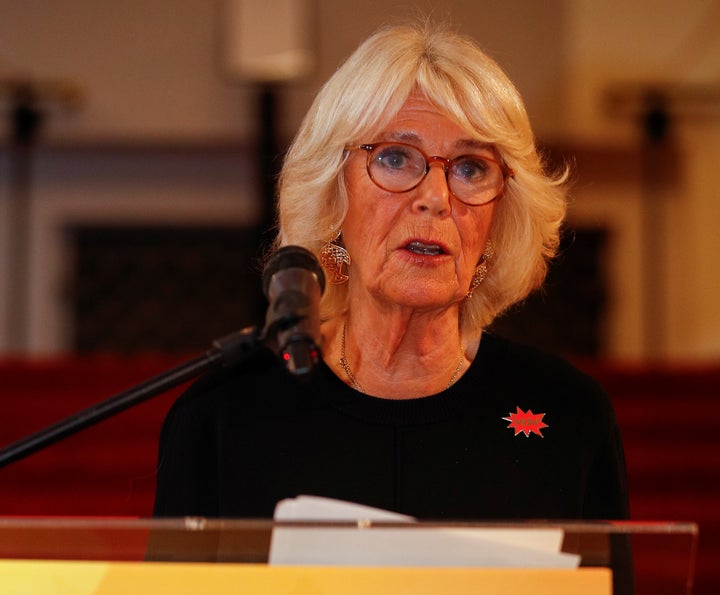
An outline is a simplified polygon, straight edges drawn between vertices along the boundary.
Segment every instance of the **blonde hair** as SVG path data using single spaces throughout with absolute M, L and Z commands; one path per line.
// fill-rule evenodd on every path
M 546 277 L 548 260 L 555 255 L 566 208 L 565 174 L 546 174 L 521 96 L 500 67 L 469 38 L 447 28 L 424 23 L 384 27 L 365 40 L 322 88 L 306 116 L 286 156 L 278 185 L 278 234 L 273 248 L 298 244 L 318 255 L 323 245 L 337 235 L 347 212 L 348 202 L 343 172 L 347 157 L 346 145 L 369 142 L 399 111 L 412 91 L 418 92 L 473 137 L 493 145 L 501 159 L 515 172 L 496 204 L 490 233 L 495 253 L 485 280 L 460 307 L 460 330 L 466 336 L 477 336 L 496 316 L 540 286 Z M 321 304 L 321 317 L 325 320 L 346 310 L 347 285 L 327 285 Z

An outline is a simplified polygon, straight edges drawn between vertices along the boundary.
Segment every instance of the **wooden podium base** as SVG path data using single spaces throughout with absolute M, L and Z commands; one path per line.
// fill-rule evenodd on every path
M 605 595 L 612 594 L 612 574 L 608 568 L 582 568 L 573 570 L 457 568 L 395 568 L 286 566 L 273 566 L 253 564 L 63 561 L 0 560 L 0 582 L 4 593 L 31 595 L 123 595 L 131 594 L 176 595 L 207 593 L 218 595 L 245 593 L 275 595 L 279 593 L 345 594 L 436 595 L 440 593 L 498 595 Z

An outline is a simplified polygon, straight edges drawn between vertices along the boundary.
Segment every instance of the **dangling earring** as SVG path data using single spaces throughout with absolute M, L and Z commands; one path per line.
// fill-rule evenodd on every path
M 488 265 L 494 256 L 494 247 L 491 240 L 488 240 L 484 251 L 479 262 L 474 271 L 469 290 L 466 295 L 468 299 L 472 297 L 474 290 L 483 282 L 487 275 L 488 271 Z
M 343 265 L 349 266 L 351 262 L 350 256 L 346 249 L 337 243 L 340 239 L 343 230 L 340 230 L 334 239 L 330 242 L 325 243 L 320 252 L 320 261 L 321 265 L 329 274 L 329 282 L 333 284 L 341 284 L 349 281 L 349 276 L 343 272 Z

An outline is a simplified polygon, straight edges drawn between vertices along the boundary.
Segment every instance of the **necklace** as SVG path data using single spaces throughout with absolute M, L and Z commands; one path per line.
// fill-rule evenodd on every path
M 357 379 L 352 371 L 346 358 L 346 334 L 347 322 L 345 321 L 343 325 L 341 340 L 341 352 L 339 362 L 346 374 L 353 388 L 361 392 L 365 392 L 362 386 Z M 465 358 L 461 344 L 460 349 L 460 359 L 450 379 L 444 389 L 447 390 L 456 380 L 463 366 Z

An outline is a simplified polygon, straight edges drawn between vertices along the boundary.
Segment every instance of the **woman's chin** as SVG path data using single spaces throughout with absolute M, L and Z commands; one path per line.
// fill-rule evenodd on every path
M 384 299 L 393 304 L 404 307 L 426 310 L 446 308 L 454 304 L 459 302 L 464 298 L 464 294 L 459 294 L 454 288 L 450 288 L 445 284 L 418 283 L 413 285 L 409 284 L 383 294 Z

